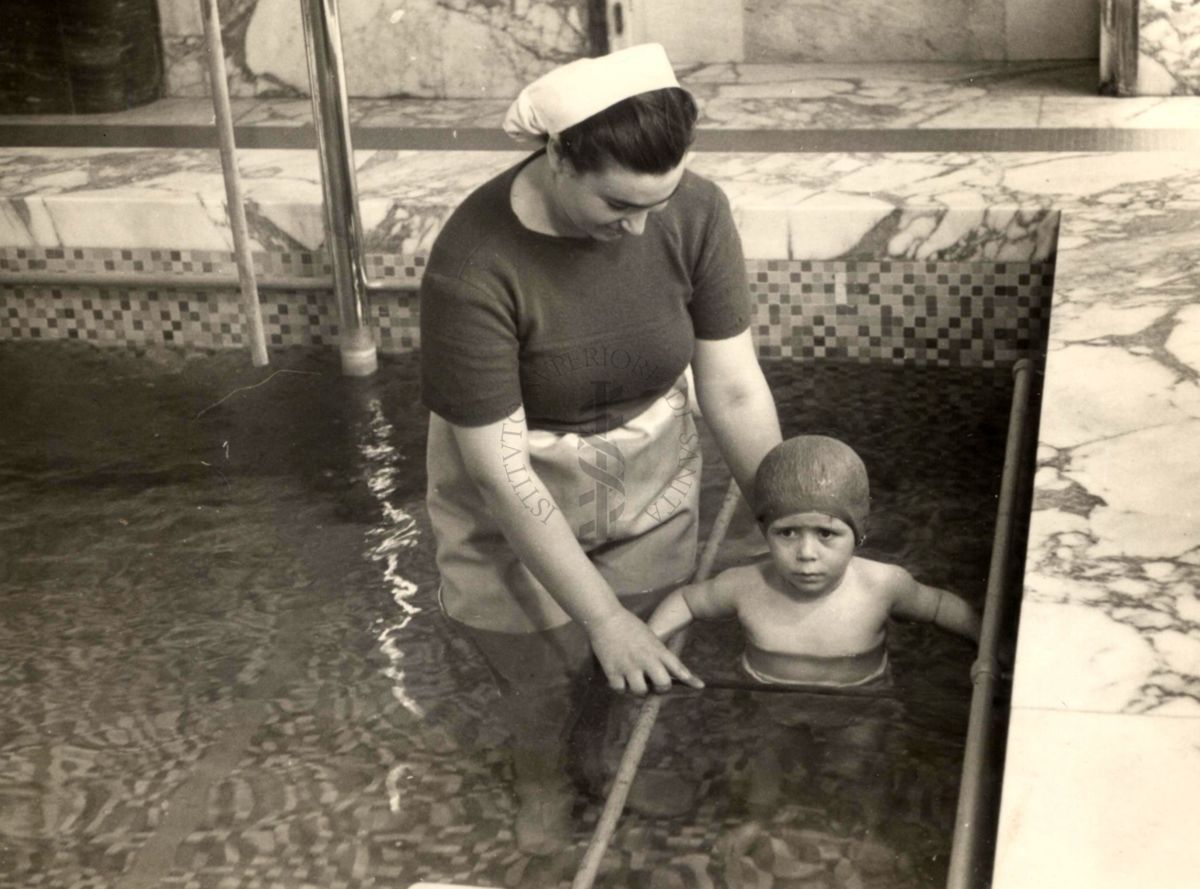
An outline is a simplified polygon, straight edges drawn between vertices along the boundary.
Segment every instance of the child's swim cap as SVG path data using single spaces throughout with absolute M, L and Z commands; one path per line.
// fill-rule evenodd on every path
M 756 473 L 753 495 L 756 518 L 765 529 L 779 517 L 806 512 L 818 512 L 836 517 L 850 526 L 859 545 L 865 538 L 865 527 L 869 509 L 869 485 L 866 467 L 856 452 L 840 440 L 820 435 L 801 435 L 782 441 L 763 459 Z

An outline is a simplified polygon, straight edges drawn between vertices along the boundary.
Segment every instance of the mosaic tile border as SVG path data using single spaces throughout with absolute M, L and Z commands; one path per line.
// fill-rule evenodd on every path
M 756 306 L 754 331 L 761 356 L 800 359 L 829 358 L 945 366 L 1005 366 L 1041 347 L 1047 332 L 1054 277 L 1054 262 L 1015 263 L 883 261 L 798 261 L 766 260 L 747 263 L 750 287 Z
M 750 260 L 746 268 L 755 305 L 754 335 L 763 356 L 801 359 L 823 358 L 939 366 L 1004 366 L 1040 347 L 1046 334 L 1054 275 L 1053 262 L 1012 263 L 837 260 L 831 261 Z M 0 339 L 74 339 L 105 345 L 159 345 L 217 350 L 245 346 L 239 295 L 235 289 L 178 289 L 118 287 L 57 287 L 0 285 Z M 102 274 L 237 274 L 231 256 L 214 251 L 60 250 L 0 250 L 0 271 Z M 400 257 L 375 254 L 367 256 L 367 273 L 371 278 L 396 280 L 397 290 L 371 293 L 367 312 L 381 352 L 408 352 L 419 346 L 416 288 L 425 264 L 425 256 Z M 262 290 L 264 326 L 269 347 L 334 345 L 340 335 L 335 304 L 329 291 Z M 329 264 L 318 254 L 272 254 L 260 264 L 264 282 L 272 276 L 314 278 L 329 274 Z
M 41 272 L 67 274 L 160 275 L 207 275 L 237 277 L 237 267 L 233 254 L 227 251 L 205 250 L 171 250 L 144 248 L 90 248 L 0 247 L 0 272 Z M 255 272 L 261 283 L 277 278 L 329 278 L 332 274 L 332 266 L 327 254 L 322 251 L 273 252 L 254 253 Z M 364 257 L 364 265 L 368 279 L 394 281 L 400 286 L 418 286 L 427 260 L 427 252 L 403 256 L 367 252 Z
M 207 350 L 243 347 L 246 343 L 239 292 L 231 290 L 132 290 L 121 288 L 65 288 L 0 287 L 0 340 L 37 340 L 70 339 L 108 346 L 175 346 Z M 331 292 L 313 291 L 299 292 L 275 291 L 260 294 L 267 347 L 328 346 L 337 344 L 339 329 L 336 307 Z M 376 334 L 376 346 L 385 353 L 404 353 L 418 348 L 418 328 L 415 292 L 395 296 L 371 295 L 367 315 Z

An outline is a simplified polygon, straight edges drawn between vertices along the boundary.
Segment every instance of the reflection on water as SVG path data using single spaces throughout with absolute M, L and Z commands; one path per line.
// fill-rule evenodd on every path
M 399 635 L 413 618 L 421 613 L 421 607 L 413 602 L 418 586 L 399 572 L 401 552 L 419 545 L 420 534 L 416 520 L 402 508 L 390 502 L 403 461 L 402 456 L 392 444 L 394 429 L 385 417 L 382 403 L 377 397 L 367 399 L 369 421 L 360 435 L 359 448 L 367 490 L 378 500 L 382 520 L 368 532 L 369 556 L 382 565 L 383 578 L 388 585 L 400 615 L 399 620 L 386 624 L 379 631 L 380 648 L 392 664 L 383 672 L 392 680 L 394 693 L 398 701 L 418 719 L 425 718 L 425 711 L 406 691 L 409 680 L 403 665 L 405 653 L 397 642 Z
M 424 498 L 424 431 L 413 358 L 390 358 L 372 381 L 340 378 L 336 355 L 298 351 L 272 355 L 272 369 L 250 369 L 242 355 L 132 354 L 56 344 L 0 344 L 0 693 L 0 886 L 189 886 L 402 886 L 420 880 L 521 887 L 567 885 L 598 813 L 595 803 L 576 807 L 576 847 L 549 859 L 526 859 L 512 848 L 510 774 L 487 668 L 441 620 Z M 969 689 L 969 647 L 930 628 L 900 625 L 892 633 L 894 696 L 885 702 L 837 702 L 716 691 L 686 695 L 664 706 L 646 764 L 678 770 L 702 790 L 697 813 L 667 822 L 626 815 L 602 870 L 598 886 L 931 886 L 944 880 Z M 1002 374 L 821 366 L 770 369 L 788 429 L 845 436 L 863 455 L 874 478 L 870 556 L 901 561 L 923 579 L 982 600 L 1007 395 Z M 694 634 L 685 657 L 709 675 L 733 669 L 737 630 L 717 623 Z M 726 561 L 759 546 L 744 514 L 733 526 Z M 711 518 L 726 486 L 721 472 L 707 472 L 703 504 Z

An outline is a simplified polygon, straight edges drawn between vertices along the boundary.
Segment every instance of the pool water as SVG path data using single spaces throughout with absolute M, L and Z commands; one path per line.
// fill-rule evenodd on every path
M 575 848 L 534 860 L 514 851 L 510 771 L 487 669 L 441 620 L 423 492 L 425 429 L 413 356 L 385 357 L 375 379 L 345 380 L 331 351 L 285 350 L 257 370 L 239 353 L 129 352 L 58 343 L 0 343 L 0 729 L 0 887 L 403 887 L 415 881 L 530 887 L 568 885 L 599 812 L 596 803 L 577 806 Z M 898 624 L 891 634 L 895 695 L 845 711 L 797 698 L 712 690 L 666 702 L 645 764 L 675 770 L 700 789 L 700 807 L 686 818 L 655 821 L 626 814 L 596 885 L 613 887 L 926 887 L 944 883 L 969 699 L 970 645 L 930 627 Z M 1010 393 L 1008 372 L 820 363 L 767 366 L 787 432 L 835 433 L 859 449 L 872 473 L 873 509 L 866 555 L 904 563 L 918 577 L 982 604 Z M 694 631 L 684 658 L 707 676 L 731 671 L 739 642 L 728 623 Z M 738 515 L 721 559 L 738 560 L 758 546 L 748 517 Z M 780 794 L 765 804 L 747 791 L 766 750 L 780 754 L 767 772 Z M 709 459 L 703 506 L 710 522 L 727 484 L 718 460 Z

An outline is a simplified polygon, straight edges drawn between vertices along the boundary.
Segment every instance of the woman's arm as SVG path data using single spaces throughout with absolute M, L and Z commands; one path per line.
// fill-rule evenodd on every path
M 659 690 L 669 689 L 672 675 L 699 688 L 699 680 L 666 648 L 641 620 L 623 607 L 605 579 L 587 557 L 554 499 L 531 465 L 528 455 L 528 435 L 523 407 L 507 418 L 478 427 L 450 426 L 467 471 L 496 522 L 519 559 L 562 608 L 588 632 L 595 653 L 613 689 L 645 694 L 648 680 Z
M 782 440 L 774 399 L 761 370 L 751 335 L 748 329 L 740 334 L 721 340 L 697 339 L 692 363 L 699 404 L 705 420 L 712 430 L 723 456 L 747 501 L 752 493 L 754 476 L 759 464 L 768 451 Z

